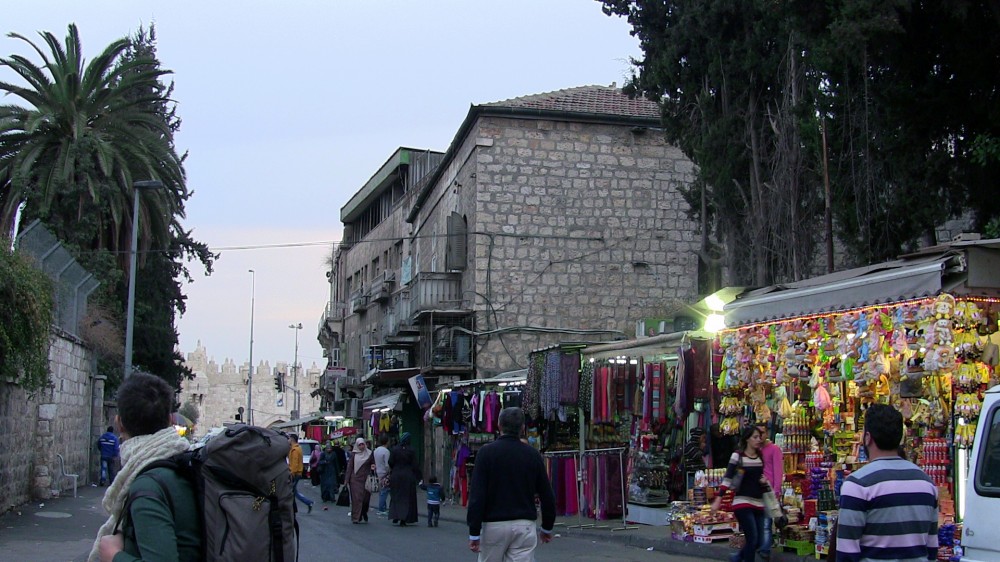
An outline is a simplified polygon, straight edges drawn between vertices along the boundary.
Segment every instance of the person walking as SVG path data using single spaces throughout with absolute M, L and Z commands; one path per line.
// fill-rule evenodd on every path
M 88 558 L 89 562 L 104 562 L 146 559 L 154 552 L 156 559 L 189 562 L 200 561 L 202 537 L 194 489 L 191 482 L 169 467 L 158 467 L 142 472 L 145 467 L 155 461 L 166 459 L 189 449 L 190 443 L 178 434 L 171 424 L 170 415 L 175 396 L 174 389 L 161 378 L 150 374 L 137 372 L 131 374 L 120 386 L 117 393 L 118 415 L 114 418 L 122 438 L 121 451 L 122 469 L 106 491 L 101 505 L 111 515 L 100 528 Z
M 388 480 L 388 476 L 390 471 L 388 462 L 390 455 L 390 450 L 388 447 L 389 437 L 385 432 L 379 436 L 379 445 L 374 452 L 374 456 L 377 476 L 380 482 L 379 499 L 376 514 L 381 517 L 387 516 L 387 503 L 390 493 L 390 486 Z
M 368 522 L 368 513 L 371 494 L 364 485 L 368 477 L 375 469 L 372 453 L 367 447 L 364 439 L 359 437 L 355 440 L 355 445 L 345 471 L 345 479 L 350 491 L 352 523 L 357 524 L 363 522 Z
M 101 435 L 97 442 L 97 445 L 100 452 L 100 485 L 103 486 L 113 483 L 117 472 L 117 461 L 119 456 L 120 446 L 119 438 L 115 435 L 113 426 L 108 426 L 107 431 Z
M 299 439 L 297 434 L 293 433 L 289 435 L 290 441 L 290 448 L 288 458 L 289 468 L 293 483 L 293 491 L 296 498 L 307 506 L 307 514 L 312 512 L 313 502 L 298 491 L 298 485 L 303 476 L 304 467 L 303 462 L 303 455 L 301 447 L 298 442 Z
M 717 495 L 711 506 L 712 513 L 719 511 L 723 495 L 732 488 L 735 494 L 732 505 L 734 513 L 745 538 L 745 544 L 741 551 L 730 557 L 732 561 L 754 562 L 762 541 L 765 515 L 763 497 L 764 492 L 770 489 L 767 479 L 764 475 L 764 462 L 760 451 L 763 441 L 760 430 L 755 426 L 748 426 L 743 431 L 737 451 L 732 454 L 725 474 Z
M 398 445 L 392 448 L 388 462 L 390 470 L 391 503 L 389 507 L 388 516 L 396 524 L 403 526 L 418 523 L 418 510 L 416 496 L 417 483 L 421 480 L 419 470 L 416 465 L 416 455 L 410 446 L 411 434 L 404 432 L 401 436 Z
M 338 482 L 346 482 L 345 473 L 348 459 L 348 455 L 346 450 L 346 444 L 338 442 L 334 444 L 334 454 L 337 458 L 338 476 Z
M 763 441 L 761 448 L 761 457 L 764 463 L 764 474 L 768 481 L 770 489 L 774 491 L 780 502 L 782 485 L 784 478 L 784 466 L 783 453 L 779 446 L 771 441 L 767 423 L 758 423 L 757 427 L 761 434 Z M 774 521 L 765 511 L 765 516 L 761 541 L 759 552 L 762 558 L 766 562 L 770 559 L 773 536 Z
M 443 488 L 435 476 L 430 476 L 427 483 L 420 482 L 419 487 L 427 492 L 426 500 L 428 513 L 428 527 L 437 527 L 440 516 L 440 508 L 444 494 Z
M 541 456 L 534 448 L 521 442 L 519 438 L 524 426 L 524 413 L 520 407 L 508 407 L 501 411 L 498 418 L 501 435 L 496 441 L 481 448 L 477 453 L 470 487 L 467 517 L 470 551 L 478 553 L 478 562 L 531 562 L 538 542 L 551 542 L 556 513 L 554 494 Z M 542 516 L 540 529 L 536 528 L 536 496 L 540 502 Z
M 320 447 L 318 445 L 313 448 L 309 460 L 309 466 L 310 468 L 309 473 L 311 484 L 314 486 L 320 486 L 320 476 L 318 466 L 320 457 L 322 452 Z
M 891 560 L 915 561 L 936 560 L 938 547 L 938 490 L 929 477 L 916 465 L 899 457 L 898 451 L 903 435 L 903 421 L 901 413 L 893 407 L 877 403 L 866 410 L 862 445 L 867 451 L 869 463 L 849 475 L 842 485 L 836 537 L 836 560 L 841 561 Z
M 321 452 L 318 464 L 318 470 L 320 477 L 321 498 L 324 503 L 329 502 L 335 502 L 338 486 L 338 473 L 337 458 L 333 451 L 333 447 L 331 443 L 327 443 Z M 324 510 L 328 509 L 324 506 Z

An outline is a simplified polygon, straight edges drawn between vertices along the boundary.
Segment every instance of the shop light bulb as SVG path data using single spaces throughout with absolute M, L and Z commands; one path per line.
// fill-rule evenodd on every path
M 704 331 L 714 333 L 720 331 L 726 328 L 725 318 L 724 315 L 714 313 L 707 316 L 704 326 Z

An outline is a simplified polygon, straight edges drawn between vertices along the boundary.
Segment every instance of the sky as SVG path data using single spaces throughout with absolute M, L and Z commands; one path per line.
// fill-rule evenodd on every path
M 188 153 L 185 167 L 190 191 L 183 225 L 220 255 L 210 277 L 199 264 L 188 264 L 195 281 L 184 286 L 188 311 L 177 321 L 180 352 L 186 357 L 201 341 L 212 359 L 242 364 L 249 360 L 252 316 L 254 364 L 292 362 L 298 337 L 298 358 L 304 368 L 326 365 L 315 335 L 329 296 L 325 262 L 342 233 L 340 210 L 399 146 L 446 151 L 471 105 L 579 86 L 622 84 L 630 73 L 630 59 L 642 55 L 626 21 L 603 15 L 599 1 L 585 0 L 346 1 L 174 0 L 34 0 L 5 3 L 0 20 L 0 54 L 36 57 L 27 44 L 5 36 L 12 31 L 41 42 L 37 31 L 49 31 L 62 40 L 70 23 L 77 23 L 86 57 L 92 59 L 111 42 L 152 23 L 156 26 L 158 59 L 171 74 L 181 127 L 175 138 L 179 151 Z M 0 80 L 17 80 L 0 67 Z

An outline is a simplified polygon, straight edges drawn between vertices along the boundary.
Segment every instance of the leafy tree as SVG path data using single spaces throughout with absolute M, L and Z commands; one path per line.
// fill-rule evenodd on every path
M 169 238 L 166 243 L 145 255 L 142 282 L 137 284 L 135 317 L 134 364 L 163 377 L 176 386 L 184 379 L 194 375 L 183 363 L 183 356 L 176 350 L 179 339 L 176 329 L 176 316 L 186 311 L 185 297 L 182 290 L 182 282 L 190 282 L 192 277 L 186 265 L 189 260 L 200 262 L 210 275 L 215 257 L 206 245 L 193 239 L 190 231 L 184 229 L 179 221 L 184 215 L 184 204 L 192 195 L 186 189 L 178 199 L 169 230 Z M 169 133 L 165 139 L 173 148 L 173 135 L 180 127 L 181 122 L 176 113 L 176 107 L 168 101 L 173 90 L 173 83 L 167 84 L 157 81 L 154 97 L 141 89 L 134 94 L 138 99 L 157 99 L 149 104 L 167 126 Z M 152 60 L 155 67 L 159 67 L 155 45 L 156 41 L 155 26 L 148 29 L 140 28 L 131 38 L 121 64 L 126 66 L 132 60 Z M 120 302 L 127 302 L 127 284 L 119 284 Z
M 53 286 L 46 274 L 22 255 L 3 248 L 0 252 L 0 314 L 5 319 L 0 324 L 0 378 L 15 382 L 30 394 L 49 386 L 49 349 L 54 310 Z
M 0 105 L 0 228 L 10 233 L 17 208 L 23 206 L 23 221 L 39 218 L 75 253 L 82 265 L 102 279 L 102 286 L 93 297 L 95 306 L 120 320 L 125 308 L 134 192 L 133 181 L 157 178 L 165 187 L 141 193 L 138 249 L 143 282 L 137 283 L 134 364 L 161 376 L 176 386 L 185 372 L 175 349 L 178 337 L 174 325 L 175 314 L 185 312 L 180 282 L 191 278 L 182 260 L 193 258 L 202 262 L 210 274 L 213 255 L 179 225 L 189 196 L 182 161 L 173 144 L 173 133 L 180 124 L 168 95 L 172 88 L 159 80 L 170 72 L 162 69 L 155 55 L 155 31 L 139 31 L 134 39 L 122 38 L 112 43 L 88 64 L 84 59 L 78 29 L 71 24 L 63 45 L 49 32 L 40 33 L 48 52 L 19 34 L 9 36 L 25 41 L 44 63 L 40 66 L 17 54 L 0 60 L 0 64 L 13 70 L 28 86 L 0 82 L 0 89 L 26 102 L 27 106 Z M 101 356 L 99 369 L 109 377 L 108 392 L 116 388 L 121 372 L 120 357 Z
M 809 152 L 816 144 L 816 124 L 812 111 L 810 78 L 803 63 L 803 43 L 784 4 L 757 0 L 604 0 L 604 12 L 627 17 L 645 55 L 642 60 L 633 61 L 637 72 L 625 89 L 661 102 L 667 139 L 680 147 L 699 167 L 696 185 L 686 194 L 694 213 L 725 248 L 732 283 L 764 284 L 776 280 L 798 279 L 808 275 L 812 266 L 815 225 L 821 209 L 818 176 Z M 703 255 L 713 248 L 703 247 Z
M 948 217 L 972 209 L 981 228 L 1000 213 L 1000 201 L 993 195 L 1000 164 L 995 139 L 1000 138 L 1000 87 L 1000 7 L 988 0 L 946 0 L 930 3 L 911 0 L 851 0 L 770 2 L 759 0 L 601 0 L 605 13 L 627 17 L 643 51 L 628 88 L 662 102 L 666 133 L 699 167 L 697 183 L 688 196 L 692 210 L 724 246 L 733 281 L 761 284 L 797 278 L 808 272 L 819 223 L 824 163 L 828 162 L 836 230 L 857 262 L 882 261 L 933 237 L 934 227 Z M 819 133 L 823 129 L 830 148 L 825 156 Z

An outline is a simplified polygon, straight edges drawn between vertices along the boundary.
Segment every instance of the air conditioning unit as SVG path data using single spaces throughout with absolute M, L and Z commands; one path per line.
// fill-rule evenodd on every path
M 353 398 L 346 401 L 346 417 L 351 418 L 362 418 L 362 406 L 361 399 Z

